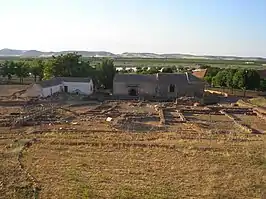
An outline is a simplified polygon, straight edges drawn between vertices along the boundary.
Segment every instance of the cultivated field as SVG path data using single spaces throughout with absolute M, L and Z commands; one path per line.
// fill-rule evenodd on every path
M 266 189 L 266 143 L 265 135 L 266 129 L 265 120 L 254 114 L 252 109 L 226 106 L 195 107 L 179 103 L 151 103 L 127 101 L 103 102 L 80 106 L 45 105 L 44 107 L 32 106 L 25 109 L 17 106 L 10 109 L 6 107 L 0 108 L 3 118 L 13 113 L 9 120 L 1 123 L 0 132 L 0 198 L 41 198 L 45 199 L 100 198 L 202 198 L 261 198 Z M 33 119 L 16 120 L 16 112 L 21 117 L 29 115 Z M 112 117 L 111 121 L 107 122 L 106 117 Z

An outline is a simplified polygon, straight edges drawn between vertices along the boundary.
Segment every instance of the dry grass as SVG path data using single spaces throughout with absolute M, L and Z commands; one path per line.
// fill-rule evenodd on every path
M 115 129 L 102 119 L 93 119 L 89 121 L 81 122 L 75 126 L 76 132 L 57 131 L 35 134 L 17 134 L 18 130 L 10 132 L 5 128 L 0 128 L 0 159 L 2 163 L 0 167 L 0 198 L 10 199 L 15 198 L 25 199 L 32 197 L 32 182 L 23 172 L 19 170 L 17 158 L 23 139 L 30 139 L 35 137 L 39 140 L 22 153 L 22 163 L 27 171 L 37 179 L 40 187 L 39 198 L 59 199 L 86 198 L 144 198 L 150 199 L 183 198 L 237 198 L 241 199 L 258 198 L 266 191 L 266 143 L 265 135 L 246 134 L 235 128 L 231 121 L 224 116 L 189 115 L 187 119 L 199 121 L 195 123 L 188 122 L 184 124 L 178 123 L 164 128 L 164 132 L 153 131 L 149 132 L 127 132 Z M 264 129 L 265 125 L 260 125 L 260 120 L 251 116 L 245 116 L 240 118 L 247 122 L 246 117 L 255 123 L 257 128 Z M 26 128 L 20 128 L 19 132 L 28 132 Z M 14 145 L 14 139 L 19 140 Z
M 179 135 L 175 133 L 167 134 L 159 133 L 154 135 L 122 134 L 117 135 L 104 133 L 91 134 L 61 135 L 47 134 L 41 138 L 41 142 L 33 146 L 23 154 L 25 167 L 40 181 L 42 188 L 39 198 L 89 198 L 124 198 L 244 198 L 259 197 L 264 188 L 266 182 L 264 177 L 265 167 L 265 159 L 264 155 L 265 143 L 261 140 L 250 142 L 219 141 L 192 140 L 178 139 Z
M 253 98 L 249 100 L 249 102 L 255 105 L 259 106 L 266 107 L 266 98 L 264 97 L 259 97 L 257 98 Z

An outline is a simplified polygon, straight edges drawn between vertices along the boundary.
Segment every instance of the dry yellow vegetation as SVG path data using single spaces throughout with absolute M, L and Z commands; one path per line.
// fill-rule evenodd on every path
M 76 125 L 70 126 L 60 126 L 55 126 L 46 131 L 35 133 L 26 127 L 10 131 L 2 127 L 0 133 L 0 198 L 8 199 L 15 198 L 25 199 L 34 197 L 33 187 L 35 183 L 40 190 L 36 190 L 36 198 L 46 199 L 103 198 L 128 198 L 160 199 L 173 198 L 202 198 L 206 199 L 229 198 L 249 199 L 254 198 L 260 198 L 266 190 L 266 140 L 264 134 L 249 134 L 241 131 L 234 126 L 232 121 L 223 116 L 215 115 L 211 116 L 191 115 L 186 117 L 190 122 L 172 124 L 163 128 L 150 131 L 144 131 L 132 132 L 114 127 L 102 119 L 92 118 L 88 121 L 80 122 Z M 243 120 L 249 122 L 251 118 L 254 122 L 254 126 L 266 130 L 265 124 L 260 125 L 260 119 L 253 116 L 245 116 Z M 19 156 L 21 152 L 20 160 L 23 170 L 19 168 Z M 27 173 L 33 176 L 36 182 L 29 177 Z M 132 125 L 139 124 L 132 121 Z M 22 148 L 26 143 L 28 147 Z

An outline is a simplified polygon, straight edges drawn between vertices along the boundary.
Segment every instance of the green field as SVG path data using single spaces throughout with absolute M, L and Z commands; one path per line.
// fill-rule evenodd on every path
M 224 68 L 229 67 L 233 68 L 237 68 L 241 67 L 244 68 L 248 68 L 261 69 L 266 68 L 266 61 L 262 60 L 251 61 L 249 60 L 222 60 L 212 59 L 214 60 L 208 59 L 177 59 L 145 58 L 112 58 L 116 67 L 166 67 L 173 66 L 180 67 L 178 66 L 187 67 L 195 67 L 198 65 L 207 65 L 215 67 Z M 0 57 L 0 62 L 6 60 L 33 60 L 33 58 L 29 58 L 9 57 Z M 100 63 L 103 58 L 87 58 L 85 57 L 82 59 L 90 61 L 92 65 L 96 65 Z
M 266 68 L 266 61 L 258 61 L 236 60 L 220 60 L 198 59 L 164 59 L 144 58 L 117 58 L 113 60 L 116 67 L 163 67 L 174 66 L 179 67 L 177 66 L 188 67 L 195 67 L 198 65 L 209 65 L 215 67 L 224 68 L 228 67 L 237 68 L 241 67 L 246 68 L 252 68 L 259 69 Z M 92 64 L 95 65 L 102 59 L 99 58 L 94 58 L 92 59 L 90 58 Z

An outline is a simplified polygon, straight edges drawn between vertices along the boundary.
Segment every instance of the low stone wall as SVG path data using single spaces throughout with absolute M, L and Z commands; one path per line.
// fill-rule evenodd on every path
M 186 122 L 187 121 L 185 117 L 181 111 L 179 110 L 177 110 L 177 112 L 182 122 Z
M 253 132 L 253 130 L 247 126 L 241 123 L 239 118 L 237 118 L 234 116 L 228 113 L 225 112 L 227 111 L 222 110 L 219 112 L 223 114 L 232 120 L 237 127 L 246 132 L 251 133 Z
M 255 108 L 253 111 L 258 117 L 266 121 L 266 114 L 262 113 Z
M 165 124 L 165 119 L 164 112 L 162 108 L 159 109 L 159 110 L 160 124 L 163 125 Z

